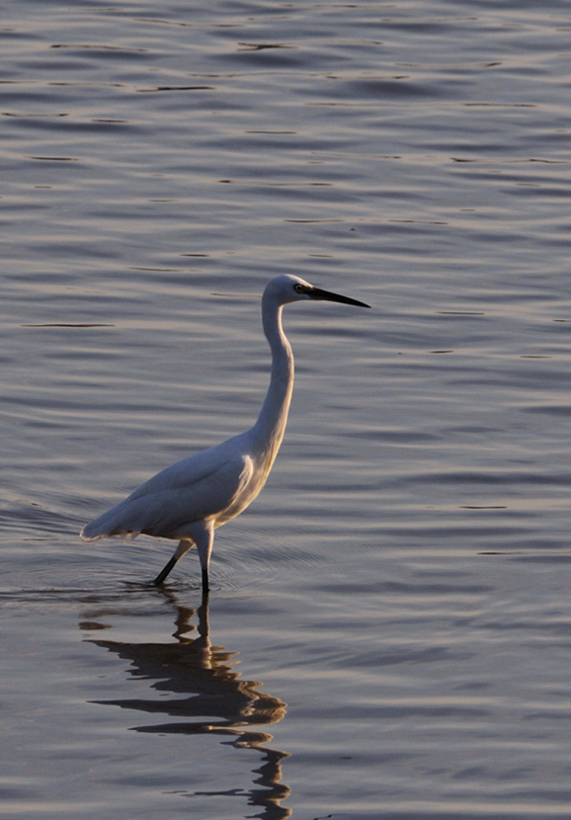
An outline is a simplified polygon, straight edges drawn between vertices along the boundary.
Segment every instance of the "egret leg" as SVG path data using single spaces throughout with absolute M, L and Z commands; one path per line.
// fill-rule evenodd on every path
M 161 585 L 174 567 L 178 561 L 178 559 L 174 554 L 163 569 L 154 580 L 153 583 L 156 587 L 157 586 Z
M 212 550 L 214 535 L 214 529 L 211 521 L 201 521 L 199 526 L 194 526 L 192 536 L 198 550 L 202 573 L 202 588 L 203 600 L 208 599 L 209 587 L 209 563 Z
M 154 579 L 153 584 L 157 586 L 161 585 L 172 570 L 181 557 L 189 551 L 194 544 L 193 542 L 188 539 L 181 539 L 176 549 L 174 554 L 156 578 Z

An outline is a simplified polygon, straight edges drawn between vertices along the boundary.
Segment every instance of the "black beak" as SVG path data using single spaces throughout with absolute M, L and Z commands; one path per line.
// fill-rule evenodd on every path
M 311 298 L 317 300 L 323 300 L 347 304 L 361 307 L 370 308 L 370 305 L 360 301 L 341 295 L 333 293 L 314 287 L 307 290 L 307 295 Z

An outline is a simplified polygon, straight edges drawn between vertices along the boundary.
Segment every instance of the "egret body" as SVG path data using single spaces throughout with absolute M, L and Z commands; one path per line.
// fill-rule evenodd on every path
M 309 300 L 326 300 L 364 307 L 370 307 L 362 302 L 322 290 L 293 275 L 279 275 L 268 283 L 262 296 L 262 314 L 263 328 L 271 349 L 272 358 L 271 377 L 267 394 L 256 423 L 247 431 L 180 461 L 163 470 L 138 487 L 129 497 L 84 527 L 81 533 L 82 540 L 94 540 L 113 536 L 134 537 L 141 534 L 178 540 L 178 545 L 172 557 L 154 581 L 155 586 L 162 584 L 179 559 L 193 546 L 197 546 L 202 572 L 202 587 L 204 595 L 209 593 L 208 571 L 215 530 L 245 510 L 263 488 L 279 449 L 285 430 L 293 386 L 294 364 L 290 345 L 282 329 L 281 316 L 283 306 L 291 302 Z

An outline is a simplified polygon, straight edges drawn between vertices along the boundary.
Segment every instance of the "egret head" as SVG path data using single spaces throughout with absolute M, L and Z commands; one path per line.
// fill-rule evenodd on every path
M 276 277 L 269 282 L 264 292 L 264 298 L 274 300 L 281 304 L 287 304 L 296 301 L 308 300 L 321 301 L 330 301 L 370 308 L 366 303 L 347 297 L 317 288 L 299 277 L 287 274 L 283 274 Z

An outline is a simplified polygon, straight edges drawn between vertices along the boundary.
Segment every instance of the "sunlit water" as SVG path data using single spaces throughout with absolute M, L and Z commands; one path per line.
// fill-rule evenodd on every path
M 1 139 L 3 247 L 1 314 L 2 458 L 2 818 L 97 820 L 284 818 L 376 819 L 569 818 L 571 814 L 570 408 L 570 8 L 566 2 L 232 3 L 92 3 L 65 5 L 44 1 L 6 4 L 2 16 Z M 267 386 L 269 355 L 259 322 L 259 296 L 268 277 L 294 272 L 318 285 L 371 303 L 372 311 L 321 303 L 287 307 L 284 320 L 297 358 L 297 380 L 286 439 L 266 489 L 249 511 L 216 534 L 209 613 L 201 609 L 197 555 L 188 554 L 161 591 L 145 586 L 171 554 L 171 542 L 79 542 L 78 529 L 158 469 L 251 425 Z

